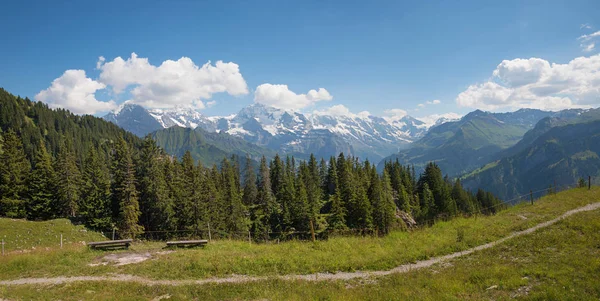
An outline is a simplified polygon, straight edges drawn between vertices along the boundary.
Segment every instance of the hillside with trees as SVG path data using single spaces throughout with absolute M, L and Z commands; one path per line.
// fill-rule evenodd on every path
M 569 124 L 569 121 L 560 121 L 544 120 L 529 136 L 535 137 L 533 141 L 516 145 L 515 149 L 509 150 L 513 155 L 492 162 L 464 177 L 464 183 L 466 187 L 482 187 L 505 199 L 511 199 L 519 195 L 533 191 L 548 188 L 552 191 L 554 184 L 561 186 L 567 185 L 574 186 L 581 178 L 587 180 L 588 176 L 595 178 L 599 175 L 600 165 L 600 120 Z M 587 115 L 579 120 L 586 121 L 591 120 L 592 116 Z M 548 127 L 554 123 L 555 127 Z M 538 129 L 545 128 L 545 132 Z M 593 110 L 596 114 L 598 110 Z
M 120 237 L 138 237 L 142 234 L 155 238 L 183 235 L 203 236 L 208 226 L 216 237 L 247 237 L 249 231 L 256 240 L 295 238 L 307 238 L 312 228 L 319 236 L 334 233 L 387 233 L 392 229 L 406 226 L 405 222 L 413 219 L 422 224 L 463 214 L 492 213 L 501 208 L 500 200 L 482 190 L 474 194 L 463 189 L 459 181 L 451 182 L 434 162 L 429 164 L 418 178 L 413 169 L 396 162 L 387 162 L 382 174 L 368 161 L 362 162 L 356 157 L 346 157 L 343 153 L 326 161 L 311 155 L 308 160 L 298 160 L 292 156 L 281 157 L 276 154 L 271 161 L 262 155 L 258 170 L 248 156 L 245 161 L 234 155 L 222 158 L 218 164 L 207 166 L 194 159 L 191 150 L 202 153 L 202 149 L 189 149 L 180 158 L 165 153 L 149 134 L 142 140 L 106 121 L 92 116 L 78 116 L 63 110 L 51 110 L 46 105 L 11 95 L 2 89 L 1 93 L 0 175 L 0 216 L 40 220 L 67 217 L 100 231 L 116 230 Z

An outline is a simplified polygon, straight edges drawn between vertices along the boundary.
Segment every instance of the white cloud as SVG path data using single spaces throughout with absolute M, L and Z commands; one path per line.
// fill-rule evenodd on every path
M 531 58 L 529 59 L 525 59 L 503 60 L 493 72 L 493 76 L 497 78 L 508 86 L 511 87 L 518 87 L 536 82 L 546 73 L 550 70 L 550 64 L 545 60 L 537 58 Z
M 93 114 L 97 112 L 109 111 L 117 107 L 113 100 L 106 102 L 100 101 L 95 98 L 95 92 L 99 90 L 104 89 L 106 85 L 97 81 L 87 78 L 86 74 L 84 70 L 66 70 L 62 76 L 54 80 L 49 88 L 41 91 L 35 96 L 35 100 L 48 103 L 50 107 L 57 108 L 65 108 L 77 114 Z
M 586 35 L 582 35 L 577 39 L 581 41 L 580 47 L 581 47 L 583 51 L 588 52 L 592 51 L 594 49 L 595 45 L 596 44 L 592 41 L 595 39 L 599 37 L 600 37 L 600 31 L 596 31 L 596 32 Z
M 214 101 L 209 101 L 206 103 L 206 107 L 207 107 L 209 108 L 214 106 L 214 104 L 215 106 L 217 102 L 213 100 Z
M 591 52 L 595 47 L 595 43 L 591 43 L 587 45 L 581 45 L 583 49 L 583 51 L 587 52 Z
M 104 56 L 100 56 L 98 59 L 97 63 L 96 64 L 96 69 L 100 69 L 102 65 L 102 63 L 103 65 L 105 61 L 105 57 Z
M 385 117 L 388 121 L 394 121 L 399 120 L 406 116 L 408 114 L 406 110 L 399 109 L 395 108 L 397 109 L 388 109 L 384 111 Z
M 344 117 L 365 119 L 370 117 L 371 113 L 368 111 L 362 111 L 356 114 L 351 112 L 350 109 L 343 105 L 339 104 L 326 108 L 322 110 L 315 110 L 311 113 L 315 115 L 328 116 Z
M 287 85 L 275 85 L 267 83 L 258 86 L 256 89 L 254 98 L 255 102 L 274 107 L 284 109 L 298 110 L 314 104 L 315 103 L 321 101 L 328 101 L 333 98 L 326 89 L 320 88 L 317 90 L 311 90 L 306 94 L 297 94 L 290 90 Z
M 424 103 L 418 104 L 417 107 L 419 108 L 423 108 L 428 105 L 436 105 L 441 103 L 441 101 L 436 99 L 437 100 L 427 101 Z
M 580 27 L 580 29 L 590 29 L 592 28 L 591 25 L 590 25 L 586 23 L 585 24 L 581 24 Z
M 504 61 L 493 71 L 493 77 L 488 82 L 472 85 L 466 90 L 457 96 L 456 101 L 459 106 L 491 110 L 527 108 L 536 108 L 548 110 L 558 110 L 566 108 L 600 106 L 600 55 L 586 57 L 579 57 L 566 64 L 550 63 L 544 60 L 536 58 Z
M 579 40 L 588 41 L 596 37 L 600 37 L 600 31 L 596 31 L 596 32 L 587 35 L 583 35 L 578 38 Z
M 434 114 L 422 117 L 416 118 L 417 119 L 424 122 L 428 127 L 434 125 L 440 120 L 448 121 L 452 120 L 456 120 L 461 119 L 462 115 L 452 112 L 448 112 L 450 113 L 438 114 Z
M 313 114 L 318 115 L 342 116 L 349 116 L 353 115 L 347 107 L 343 105 L 339 104 L 340 105 L 335 105 L 320 111 L 317 110 L 313 111 Z
M 156 66 L 150 64 L 147 58 L 140 58 L 134 52 L 129 59 L 123 60 L 120 56 L 111 61 L 105 62 L 104 58 L 100 56 L 97 66 L 101 71 L 99 81 L 112 87 L 113 91 L 118 94 L 131 87 L 132 101 L 150 108 L 168 108 L 178 106 L 190 106 L 198 108 L 204 108 L 203 99 L 209 99 L 213 94 L 225 92 L 233 96 L 249 94 L 247 85 L 239 70 L 239 66 L 233 62 L 226 63 L 218 60 L 213 66 L 210 61 L 200 67 L 187 57 L 183 57 L 176 61 L 167 60 Z

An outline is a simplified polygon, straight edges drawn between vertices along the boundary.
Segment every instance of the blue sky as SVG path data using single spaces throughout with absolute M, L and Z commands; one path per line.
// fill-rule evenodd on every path
M 158 106 L 160 98 L 148 101 L 143 91 L 133 97 L 131 91 L 137 85 L 153 85 L 140 79 L 126 81 L 121 73 L 100 80 L 102 70 L 96 68 L 100 55 L 109 63 L 119 56 L 126 60 L 135 52 L 139 58 L 148 58 L 148 65 L 158 66 L 164 61 L 188 57 L 198 66 L 219 61 L 236 63 L 247 87 L 245 94 L 238 87 L 219 89 L 225 83 L 213 82 L 208 94 L 193 89 L 167 101 L 172 105 L 184 97 L 198 98 L 203 104 L 202 112 L 208 115 L 231 114 L 255 101 L 284 106 L 299 99 L 308 101 L 293 108 L 305 111 L 322 110 L 340 103 L 355 113 L 365 110 L 377 115 L 386 114 L 386 110 L 401 109 L 414 116 L 451 112 L 463 114 L 476 108 L 502 111 L 523 107 L 558 108 L 574 106 L 597 106 L 599 81 L 595 74 L 598 60 L 594 33 L 600 29 L 600 1 L 548 1 L 396 1 L 206 1 L 66 1 L 61 3 L 21 1 L 3 4 L 0 29 L 3 39 L 0 55 L 0 85 L 12 93 L 33 98 L 41 91 L 52 88 L 52 81 L 66 74 L 65 70 L 84 70 L 86 75 L 73 73 L 71 79 L 79 79 L 73 85 L 86 84 L 85 92 L 77 94 L 77 87 L 64 87 L 72 81 L 65 77 L 63 84 L 37 98 L 58 106 L 73 105 L 73 97 L 93 97 L 100 102 L 113 100 L 115 105 L 135 97 L 137 102 Z M 564 64 L 578 81 L 572 85 L 590 89 L 582 92 L 551 89 L 551 93 L 538 93 L 540 87 L 547 87 L 551 81 L 552 63 Z M 582 63 L 590 68 L 581 74 L 568 62 L 579 57 L 589 60 Z M 130 84 L 122 93 L 116 93 L 110 84 L 120 80 Z M 300 95 L 323 87 L 329 95 L 304 97 Z M 255 89 L 266 82 L 273 85 L 264 87 L 261 99 L 257 100 Z M 529 61 L 514 61 L 518 59 L 539 58 L 548 63 Z M 80 112 L 101 114 L 104 106 L 90 112 L 82 108 Z M 535 77 L 518 85 L 514 78 Z M 502 60 L 510 60 L 502 70 L 497 69 Z M 282 88 L 274 85 L 287 85 L 292 94 Z M 207 82 L 188 82 L 197 87 Z M 501 74 L 492 79 L 495 69 Z M 439 99 L 439 104 L 424 104 Z M 147 91 L 158 91 L 155 85 Z M 161 87 L 170 91 L 174 87 Z

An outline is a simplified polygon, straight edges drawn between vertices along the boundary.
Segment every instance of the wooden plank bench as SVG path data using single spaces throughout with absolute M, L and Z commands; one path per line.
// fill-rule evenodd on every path
M 186 240 L 184 241 L 167 241 L 166 243 L 167 247 L 191 247 L 200 246 L 204 246 L 209 242 L 206 240 Z
M 123 248 L 128 249 L 129 245 L 134 241 L 131 239 L 125 239 L 123 240 L 114 240 L 95 242 L 88 242 L 87 244 L 90 248 L 97 249 L 108 249 Z

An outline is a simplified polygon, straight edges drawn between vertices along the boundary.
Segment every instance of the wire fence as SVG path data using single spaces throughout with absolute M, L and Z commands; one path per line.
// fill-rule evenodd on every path
M 325 240 L 331 237 L 346 236 L 375 236 L 383 234 L 376 229 L 371 228 L 363 229 L 358 228 L 344 229 L 318 229 L 314 231 L 297 231 L 293 229 L 289 231 L 273 231 L 263 232 L 241 231 L 225 231 L 211 228 L 210 223 L 205 226 L 192 229 L 168 230 L 161 230 L 145 231 L 136 236 L 136 240 L 160 242 L 170 240 L 193 239 L 248 241 L 250 243 L 277 243 L 290 240 L 310 240 L 314 238 L 318 240 Z M 447 221 L 456 217 L 463 217 L 475 215 L 485 215 L 498 207 L 506 207 L 525 202 L 533 203 L 538 199 L 544 196 L 562 191 L 579 187 L 583 189 L 581 183 L 558 185 L 552 184 L 542 189 L 533 190 L 491 206 L 476 208 L 475 212 L 471 214 L 462 213 L 446 214 L 431 219 L 419 220 L 419 224 L 408 229 L 419 229 L 431 226 L 440 221 Z M 63 244 L 86 243 L 78 240 L 79 236 L 72 233 L 64 234 L 56 234 L 52 237 L 47 237 L 36 240 L 23 242 L 23 238 L 11 238 L 3 236 L 0 242 L 2 255 L 15 252 L 26 253 L 37 247 L 63 247 Z M 120 239 L 124 235 L 115 229 L 114 231 L 100 233 L 107 239 Z M 591 176 L 586 182 L 585 189 L 591 189 Z

